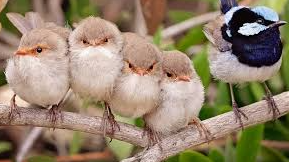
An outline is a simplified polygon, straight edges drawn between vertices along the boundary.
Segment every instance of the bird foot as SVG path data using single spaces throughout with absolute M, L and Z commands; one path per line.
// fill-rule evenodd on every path
M 142 136 L 144 136 L 142 137 L 147 136 L 148 141 L 148 145 L 146 149 L 148 149 L 156 144 L 158 144 L 158 145 L 161 151 L 162 149 L 162 147 L 160 141 L 161 143 L 161 134 L 155 131 L 146 125 L 145 124 L 144 130 Z
M 52 106 L 48 111 L 47 117 L 53 124 L 54 126 L 56 122 L 60 117 L 61 121 L 63 121 L 63 115 L 59 107 L 59 105 L 52 105 Z
M 114 134 L 116 129 L 119 131 L 120 131 L 120 127 L 116 120 L 115 119 L 114 115 L 110 112 L 108 111 L 110 110 L 106 109 L 105 110 L 103 114 L 102 124 L 102 128 L 104 137 L 106 136 L 106 133 L 111 134 L 111 135 Z M 107 127 L 108 123 L 110 126 L 110 131 L 108 131 Z M 112 140 L 111 138 L 110 143 Z
M 269 113 L 268 111 L 269 115 L 272 111 L 273 117 L 273 119 L 276 120 L 281 113 L 280 112 L 273 97 L 271 93 L 268 93 L 266 97 L 265 98 L 265 99 L 267 102 L 269 109 Z
M 242 119 L 242 115 L 247 121 L 248 119 L 248 118 L 246 114 L 240 109 L 239 110 L 238 106 L 236 102 L 233 102 L 232 105 L 236 120 L 237 123 L 239 120 L 240 125 L 243 131 L 244 127 Z
M 18 115 L 20 119 L 21 117 L 21 115 L 17 105 L 16 102 L 15 97 L 16 99 L 16 95 L 15 93 L 11 99 L 10 104 L 10 111 L 8 115 L 8 118 L 10 122 Z
M 213 138 L 211 133 L 207 128 L 201 121 L 199 118 L 193 118 L 191 122 L 190 121 L 189 125 L 195 125 L 197 128 L 199 132 L 199 135 L 202 136 L 204 135 L 208 144 L 209 144 L 209 140 L 210 142 Z

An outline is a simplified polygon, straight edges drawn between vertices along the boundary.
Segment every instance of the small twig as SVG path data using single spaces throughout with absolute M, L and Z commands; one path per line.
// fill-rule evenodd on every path
M 25 139 L 25 140 L 21 146 L 16 156 L 16 162 L 22 162 L 25 157 L 25 156 L 29 150 L 30 150 L 34 143 L 41 134 L 43 129 L 42 127 L 36 127 L 31 130 L 31 131 Z
M 176 36 L 177 35 L 188 30 L 189 29 L 194 27 L 208 22 L 211 20 L 212 20 L 217 17 L 220 13 L 219 11 L 215 11 L 217 12 L 212 12 L 208 13 L 198 16 L 192 18 L 184 21 L 180 23 L 173 25 L 163 30 L 161 34 L 162 34 L 162 38 L 165 39 Z
M 134 28 L 135 33 L 136 33 L 142 36 L 146 36 L 148 32 L 147 27 L 147 25 L 143 14 L 140 0 L 136 0 L 134 1 L 135 5 L 135 17 L 134 24 L 135 30 Z

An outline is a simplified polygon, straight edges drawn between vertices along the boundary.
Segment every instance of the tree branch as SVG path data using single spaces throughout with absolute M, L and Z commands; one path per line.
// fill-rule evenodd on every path
M 95 134 L 102 134 L 101 125 L 101 117 L 91 117 L 75 113 L 63 112 L 63 121 L 57 121 L 54 126 L 47 118 L 47 110 L 43 109 L 27 108 L 19 108 L 21 118 L 17 117 L 9 122 L 8 116 L 9 112 L 9 106 L 3 105 L 0 104 L 0 126 L 17 125 L 23 126 L 27 125 L 40 127 L 44 127 L 64 129 L 74 130 L 84 132 Z M 190 126 L 176 134 L 163 139 L 160 144 L 162 147 L 162 152 L 157 145 L 152 147 L 148 150 L 143 152 L 140 156 L 136 156 L 132 158 L 123 161 L 133 161 L 140 160 L 145 162 L 150 161 L 155 162 L 163 160 L 168 157 L 176 154 L 184 150 L 206 142 L 205 137 L 200 137 L 198 131 L 192 126 Z M 214 139 L 222 137 L 241 129 L 238 123 L 235 122 L 234 112 L 229 112 L 203 121 L 211 133 Z M 243 107 L 242 109 L 249 118 L 248 120 L 243 120 L 245 128 L 247 127 L 272 120 L 272 114 L 269 115 L 266 101 L 262 101 Z M 147 137 L 142 137 L 143 131 L 141 129 L 131 125 L 119 122 L 120 127 L 120 131 L 116 131 L 114 135 L 109 135 L 110 137 L 136 145 L 144 147 L 147 145 Z M 280 116 L 284 115 L 289 112 L 289 92 L 285 92 L 283 93 L 273 97 L 274 98 L 281 113 Z
M 144 162 L 158 162 L 163 160 L 170 156 L 174 155 L 184 150 L 192 147 L 206 142 L 205 137 L 201 137 L 196 129 L 192 129 L 192 125 L 179 133 L 168 137 L 162 140 L 160 144 L 162 151 L 157 144 L 148 150 L 146 150 L 131 158 L 123 160 L 123 162 L 139 161 Z M 239 124 L 236 121 L 233 112 L 229 112 L 203 121 L 203 122 L 207 127 L 211 134 L 214 139 L 222 137 L 241 129 Z M 272 114 L 269 115 L 266 101 L 262 101 L 246 106 L 242 108 L 243 112 L 248 116 L 248 120 L 243 119 L 244 127 L 248 127 L 262 123 L 272 120 Z M 289 92 L 285 92 L 274 97 L 281 114 L 280 113 L 279 117 L 289 113 Z

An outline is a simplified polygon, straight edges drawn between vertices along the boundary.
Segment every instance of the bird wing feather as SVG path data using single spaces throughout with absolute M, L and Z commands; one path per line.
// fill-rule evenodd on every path
M 229 51 L 231 48 L 231 43 L 228 42 L 224 39 L 223 38 L 221 28 L 223 26 L 224 22 L 224 16 L 221 15 L 216 18 L 216 20 L 210 22 L 204 26 L 203 31 L 205 35 L 208 39 L 213 45 L 216 48 L 220 51 L 222 52 Z
M 7 13 L 6 15 L 7 17 L 14 26 L 23 34 L 24 34 L 32 30 L 32 27 L 25 17 L 24 18 L 21 14 L 15 13 Z
M 44 21 L 38 13 L 34 12 L 27 12 L 25 15 L 25 17 L 30 24 L 30 25 L 32 28 L 33 29 L 38 28 L 42 28 L 44 25 Z

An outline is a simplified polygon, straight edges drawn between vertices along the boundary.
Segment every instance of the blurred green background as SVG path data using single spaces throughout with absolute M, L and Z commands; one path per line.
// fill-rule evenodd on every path
M 156 14 L 156 20 L 150 20 L 148 15 L 147 21 L 148 31 L 153 36 L 153 40 L 161 49 L 166 50 L 177 49 L 188 54 L 192 61 L 206 89 L 206 102 L 201 110 L 200 117 L 203 120 L 232 110 L 228 88 L 226 84 L 215 80 L 210 75 L 207 58 L 208 54 L 208 42 L 202 32 L 202 25 L 196 26 L 169 39 L 162 39 L 161 34 L 168 27 L 194 17 L 214 11 L 219 10 L 218 0 L 155 0 L 155 2 L 150 2 L 155 5 L 159 12 L 164 8 L 163 12 Z M 167 162 L 183 162 L 187 161 L 202 162 L 289 162 L 289 114 L 274 122 L 270 122 L 246 129 L 245 130 L 214 141 L 209 144 L 198 146 L 168 159 Z M 56 8 L 49 8 L 49 4 L 48 0 L 10 0 L 0 15 L 3 32 L 12 34 L 17 38 L 22 37 L 19 33 L 11 24 L 6 17 L 4 13 L 11 12 L 18 12 L 22 14 L 28 11 L 35 10 L 44 13 L 44 16 L 51 21 L 56 21 L 60 24 L 71 26 L 76 22 L 90 15 L 99 16 L 114 22 L 118 25 L 121 31 L 133 31 L 134 17 L 136 13 L 134 0 L 64 0 L 59 2 L 60 13 L 65 14 L 62 21 L 58 14 L 53 19 L 53 14 L 57 13 Z M 278 74 L 268 82 L 273 94 L 278 94 L 283 92 L 289 90 L 289 42 L 289 25 L 285 25 L 282 29 L 282 37 L 284 44 L 282 68 Z M 264 96 L 264 91 L 259 83 L 249 83 L 235 86 L 235 94 L 237 102 L 241 107 L 261 100 Z M 101 158 L 97 158 L 83 161 L 117 161 L 126 157 L 131 156 L 141 149 L 123 142 L 114 140 L 106 145 L 105 148 L 97 152 L 103 152 L 109 150 L 110 154 L 106 155 L 113 157 Z M 8 132 L 14 128 L 0 127 L 0 159 L 13 159 L 17 152 L 18 146 L 14 140 L 10 137 Z M 28 162 L 41 161 L 45 162 L 62 161 L 57 157 L 59 153 L 53 144 L 47 144 L 46 140 L 42 138 L 37 145 L 41 145 L 41 151 L 29 154 Z M 289 0 L 245 0 L 244 2 L 248 3 L 252 6 L 261 5 L 265 5 L 272 8 L 278 12 L 283 20 L 289 21 Z M 85 143 L 84 136 L 78 132 L 69 132 L 72 136 L 71 140 L 65 145 L 67 150 L 67 156 L 86 153 L 91 151 L 84 148 Z M 7 51 L 15 49 L 16 45 L 8 42 L 0 31 L 0 47 Z M 129 119 L 117 118 L 120 120 L 136 124 L 141 127 L 142 123 L 140 119 L 135 120 Z M 4 71 L 0 71 L 0 86 L 6 86 Z M 155 14 L 157 12 L 149 9 L 143 6 L 144 16 L 150 11 Z M 89 105 L 89 103 L 84 102 L 83 105 Z M 143 0 L 142 6 L 147 0 Z M 32 150 L 38 148 L 33 146 Z M 0 94 L 5 92 L 0 90 Z M 44 4 L 39 5 L 40 2 Z

